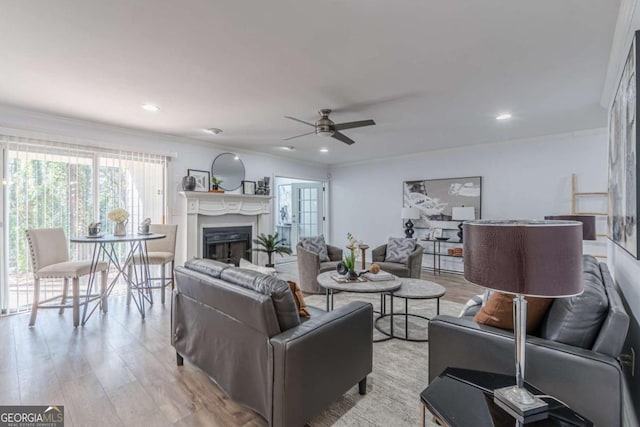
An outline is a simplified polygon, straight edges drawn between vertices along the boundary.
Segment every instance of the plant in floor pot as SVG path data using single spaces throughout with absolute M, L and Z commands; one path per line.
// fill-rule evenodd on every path
M 288 246 L 285 247 L 286 239 L 279 237 L 278 233 L 266 235 L 262 232 L 253 242 L 257 247 L 251 249 L 248 251 L 262 252 L 267 254 L 269 260 L 265 267 L 274 267 L 272 260 L 272 255 L 275 253 L 284 256 L 284 254 L 290 255 L 292 252 Z

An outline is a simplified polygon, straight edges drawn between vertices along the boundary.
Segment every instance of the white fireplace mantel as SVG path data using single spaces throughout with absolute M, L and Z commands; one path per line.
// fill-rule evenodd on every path
M 272 196 L 263 196 L 236 194 L 185 191 L 179 193 L 184 199 L 181 215 L 184 222 L 184 233 L 186 253 L 186 260 L 202 256 L 202 226 L 213 226 L 246 225 L 248 221 L 253 227 L 253 238 L 262 233 L 268 234 L 271 229 L 270 218 L 272 202 Z

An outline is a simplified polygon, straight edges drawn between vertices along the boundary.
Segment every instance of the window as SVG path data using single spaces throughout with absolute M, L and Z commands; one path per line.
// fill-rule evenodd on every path
M 0 142 L 5 146 L 5 198 L 6 238 L 2 249 L 7 252 L 6 263 L 7 279 L 0 283 L 3 310 L 15 311 L 28 310 L 31 302 L 33 278 L 30 263 L 30 256 L 25 234 L 26 228 L 41 228 L 60 227 L 64 229 L 67 237 L 85 235 L 88 225 L 94 221 L 101 221 L 103 231 L 111 232 L 113 225 L 107 218 L 107 212 L 120 206 L 130 213 L 128 232 L 134 232 L 139 222 L 148 217 L 155 223 L 164 222 L 167 157 L 158 155 L 122 151 L 22 138 L 0 136 Z M 62 281 L 52 280 L 42 282 L 42 300 L 61 292 Z M 73 259 L 89 259 L 92 246 L 71 244 L 69 248 Z

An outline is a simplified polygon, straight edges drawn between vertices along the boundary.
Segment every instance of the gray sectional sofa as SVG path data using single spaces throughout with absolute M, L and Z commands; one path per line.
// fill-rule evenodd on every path
M 290 289 L 286 282 L 257 272 L 233 267 L 211 260 L 194 259 L 175 269 L 175 287 L 172 302 L 172 343 L 176 350 L 178 366 L 186 359 L 201 369 L 233 400 L 256 411 L 272 426 L 302 426 L 357 383 L 361 394 L 366 393 L 366 377 L 372 370 L 372 305 L 367 303 L 354 302 L 330 312 L 308 307 L 312 318 L 301 320 Z
M 581 296 L 554 300 L 536 336 L 527 336 L 525 380 L 539 389 L 563 401 L 573 409 L 590 419 L 596 426 L 617 427 L 622 425 L 623 372 L 619 359 L 629 325 L 629 318 L 623 307 L 621 298 L 605 264 L 597 262 L 593 257 L 585 256 L 583 264 L 585 291 Z M 429 327 L 429 381 L 433 380 L 448 367 L 463 368 L 515 375 L 513 332 L 476 323 L 471 316 L 463 317 L 438 316 L 431 320 Z

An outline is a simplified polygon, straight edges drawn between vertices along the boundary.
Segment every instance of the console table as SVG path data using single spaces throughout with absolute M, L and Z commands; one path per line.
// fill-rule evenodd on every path
M 451 248 L 462 248 L 462 242 L 454 241 L 431 239 L 422 239 L 419 241 L 425 242 L 423 254 L 432 256 L 433 266 L 432 270 L 435 276 L 443 271 L 451 273 L 456 273 L 461 274 L 464 272 L 459 270 L 443 269 L 442 266 L 442 257 L 461 260 L 463 259 L 463 255 L 457 255 L 444 253 L 442 247 L 443 243 L 446 246 L 452 245 Z M 428 245 L 429 242 L 433 245 Z
M 455 368 L 446 368 L 421 394 L 421 422 L 424 427 L 426 422 L 426 409 L 432 414 L 440 425 L 451 427 L 466 427 L 470 426 L 479 427 L 525 426 L 538 427 L 592 427 L 593 423 L 558 401 L 550 398 L 542 398 L 549 406 L 546 418 L 542 419 L 532 415 L 532 419 L 521 421 L 517 420 L 493 401 L 493 389 L 515 385 L 515 376 Z M 544 394 L 529 384 L 525 383 L 525 387 L 534 394 L 539 395 Z

